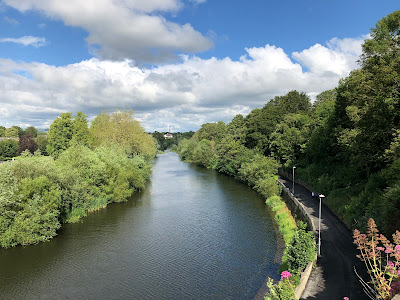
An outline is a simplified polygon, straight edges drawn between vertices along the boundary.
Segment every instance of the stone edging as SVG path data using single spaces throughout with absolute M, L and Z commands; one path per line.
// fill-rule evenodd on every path
M 284 194 L 285 192 L 291 200 L 292 200 L 294 205 L 299 209 L 302 215 L 306 218 L 307 222 L 312 230 L 314 234 L 314 239 L 316 242 L 316 229 L 315 225 L 313 221 L 307 213 L 305 208 L 303 204 L 299 202 L 299 200 L 293 196 L 287 187 L 279 180 L 278 179 L 279 184 L 281 184 Z M 298 300 L 299 299 L 304 291 L 305 288 L 309 278 L 310 277 L 313 265 L 317 260 L 317 254 L 315 254 L 314 260 L 309 263 L 305 269 L 301 274 L 301 277 L 299 285 L 295 288 L 295 296 Z

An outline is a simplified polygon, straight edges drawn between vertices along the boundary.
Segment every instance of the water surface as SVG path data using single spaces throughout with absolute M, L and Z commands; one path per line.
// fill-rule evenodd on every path
M 32 246 L 0 250 L 0 299 L 218 299 L 253 299 L 267 276 L 277 278 L 278 264 L 275 260 L 277 245 L 276 231 L 269 211 L 259 195 L 246 186 L 224 175 L 182 162 L 174 152 L 158 156 L 155 162 L 151 179 L 144 191 L 135 194 L 128 203 L 114 204 L 83 219 L 81 223 L 64 225 L 56 238 L 48 242 Z

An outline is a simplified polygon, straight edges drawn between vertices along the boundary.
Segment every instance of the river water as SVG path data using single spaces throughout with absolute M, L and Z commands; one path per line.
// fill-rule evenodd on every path
M 278 263 L 276 259 L 278 238 L 270 212 L 259 195 L 246 186 L 224 175 L 182 162 L 175 153 L 167 153 L 156 158 L 151 178 L 145 190 L 135 194 L 128 203 L 110 205 L 105 209 L 91 214 L 79 223 L 64 225 L 57 236 L 49 242 L 31 246 L 0 250 L 0 299 L 199 299 L 253 299 L 268 276 L 277 278 Z

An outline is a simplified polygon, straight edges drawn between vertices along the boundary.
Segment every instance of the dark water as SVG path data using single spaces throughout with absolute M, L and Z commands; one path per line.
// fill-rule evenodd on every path
M 247 187 L 226 176 L 181 162 L 175 153 L 167 153 L 156 158 L 150 183 L 143 192 L 136 194 L 128 203 L 114 204 L 103 210 L 91 214 L 80 223 L 64 225 L 58 236 L 49 242 L 31 246 L 0 250 L 0 299 L 253 299 L 267 276 L 276 278 L 278 265 L 275 261 L 277 241 L 270 214 L 259 195 Z

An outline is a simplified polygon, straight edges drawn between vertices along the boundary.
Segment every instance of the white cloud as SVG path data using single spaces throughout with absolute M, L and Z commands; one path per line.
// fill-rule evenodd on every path
M 24 36 L 23 37 L 17 38 L 2 38 L 1 37 L 0 42 L 4 43 L 7 42 L 20 44 L 24 46 L 32 46 L 37 48 L 40 47 L 44 46 L 46 44 L 46 40 L 44 37 Z
M 291 56 L 309 69 L 304 70 L 300 64 L 295 62 L 280 48 L 268 45 L 264 47 L 246 49 L 246 53 L 236 62 L 229 58 L 219 59 L 215 58 L 203 59 L 196 57 L 183 56 L 180 63 L 163 65 L 151 69 L 139 68 L 130 60 L 118 61 L 103 61 L 96 58 L 62 67 L 57 67 L 39 63 L 18 63 L 11 60 L 0 60 L 0 103 L 0 119 L 8 120 L 6 126 L 25 124 L 46 127 L 62 112 L 68 111 L 73 112 L 82 111 L 91 116 L 95 115 L 105 109 L 112 111 L 116 108 L 133 108 L 147 130 L 165 130 L 169 124 L 174 125 L 175 130 L 197 129 L 202 123 L 221 120 L 229 121 L 238 113 L 246 114 L 255 107 L 261 107 L 276 95 L 283 95 L 294 89 L 305 92 L 312 96 L 337 86 L 339 78 L 346 76 L 356 65 L 357 55 L 362 39 L 333 39 L 325 46 L 317 44 Z
M 167 20 L 161 13 L 176 12 L 181 8 L 182 4 L 179 0 L 83 0 L 56 1 L 52 0 L 3 0 L 4 3 L 23 12 L 31 10 L 39 11 L 51 18 L 62 20 L 66 25 L 81 27 L 88 31 L 87 41 L 93 52 L 104 59 L 118 60 L 128 58 L 140 62 L 154 63 L 167 61 L 175 58 L 175 52 L 194 53 L 208 50 L 214 44 L 189 24 L 180 25 Z
M 330 73 L 334 76 L 343 76 L 349 69 L 354 69 L 358 67 L 357 60 L 362 52 L 361 44 L 368 36 L 364 36 L 356 39 L 349 39 L 351 38 L 342 39 L 334 38 L 327 42 L 327 46 L 317 44 L 300 52 L 295 52 L 292 54 L 293 58 L 300 62 L 304 66 L 309 69 L 313 73 L 320 74 L 324 73 L 328 74 Z

